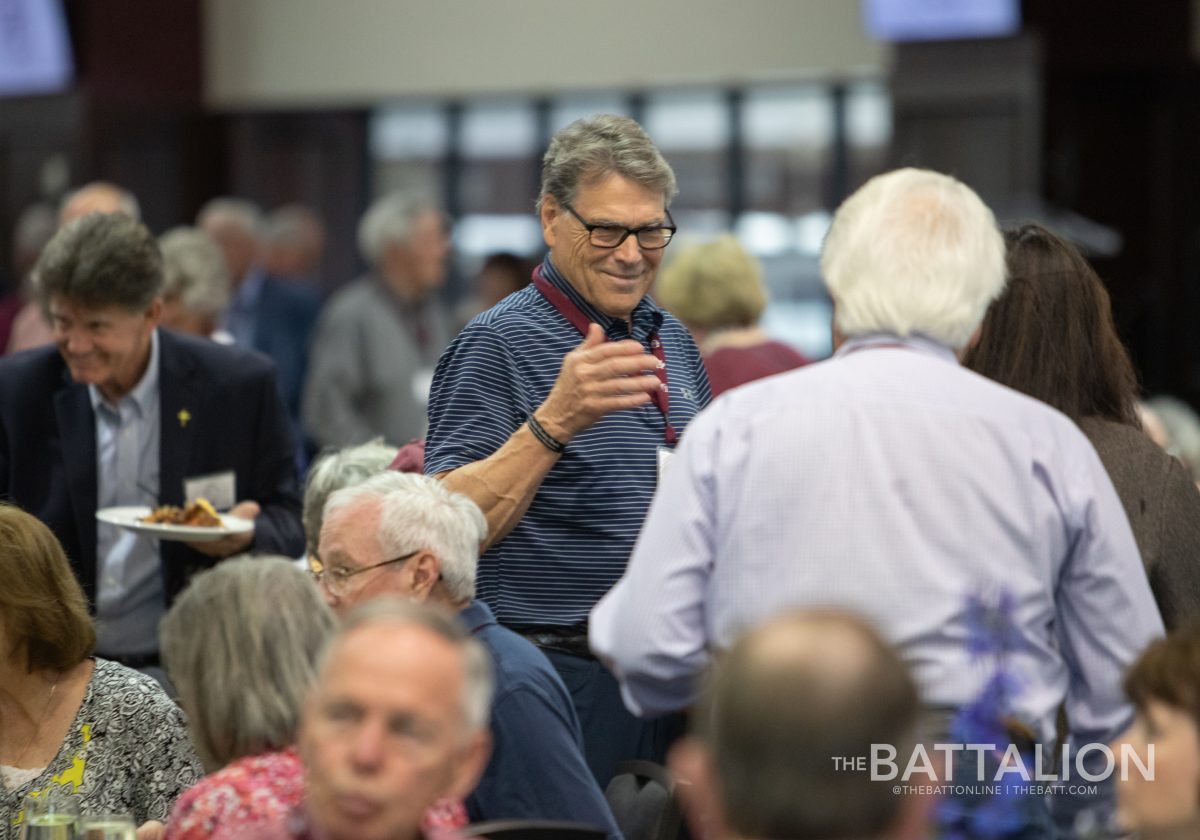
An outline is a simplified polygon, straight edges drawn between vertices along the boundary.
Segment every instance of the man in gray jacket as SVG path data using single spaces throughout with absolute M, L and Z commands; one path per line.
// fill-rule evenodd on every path
M 443 215 L 431 204 L 413 196 L 394 192 L 376 201 L 362 218 L 358 233 L 360 251 L 373 270 L 336 294 L 328 303 L 318 325 L 303 402 L 303 421 L 308 434 L 320 447 L 359 444 L 380 435 L 397 445 L 424 435 L 428 390 L 434 366 L 449 339 L 448 318 L 436 294 L 444 279 L 450 246 Z

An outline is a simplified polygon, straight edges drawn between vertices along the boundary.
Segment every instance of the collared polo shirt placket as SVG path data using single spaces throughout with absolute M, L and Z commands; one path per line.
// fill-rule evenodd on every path
M 570 441 L 566 452 L 544 480 L 527 513 L 510 534 L 481 558 L 478 577 L 479 595 L 506 626 L 583 626 L 591 606 L 615 583 L 623 571 L 657 483 L 657 448 L 664 444 L 665 419 L 653 404 L 608 415 Z M 583 341 L 577 330 L 531 285 L 471 321 L 439 361 L 430 398 L 426 473 L 438 473 L 486 458 L 499 448 L 544 400 L 556 381 L 564 356 Z M 709 386 L 698 352 L 686 329 L 647 297 L 634 309 L 632 337 L 626 321 L 605 317 L 580 296 L 547 258 L 542 275 L 572 300 L 589 319 L 603 326 L 609 340 L 636 339 L 650 352 L 649 337 L 656 330 L 663 345 L 668 370 L 670 421 L 680 432 L 709 400 Z

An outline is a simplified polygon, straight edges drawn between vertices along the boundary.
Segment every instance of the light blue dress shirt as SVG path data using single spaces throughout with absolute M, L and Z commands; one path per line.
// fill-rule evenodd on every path
M 160 412 L 158 332 L 152 333 L 150 362 L 139 384 L 115 405 L 108 402 L 94 384 L 88 387 L 95 418 L 98 504 L 100 508 L 122 505 L 158 505 L 160 470 Z M 158 625 L 164 611 L 164 593 L 160 569 L 161 560 L 157 540 L 111 525 L 97 522 L 97 648 L 102 654 L 132 656 L 158 651 Z
M 854 610 L 873 620 L 909 661 L 927 704 L 955 708 L 975 699 L 991 672 L 967 651 L 967 596 L 1012 593 L 1023 649 L 1010 663 L 1024 683 L 1013 710 L 1049 743 L 1054 737 L 1056 711 L 1063 700 L 1076 743 L 1105 741 L 1125 725 L 1131 712 L 1121 692 L 1122 673 L 1163 629 L 1123 507 L 1093 447 L 1069 419 L 1047 406 L 962 368 L 950 349 L 920 338 L 870 337 L 850 341 L 830 360 L 731 390 L 692 423 L 653 503 L 625 575 L 591 614 L 591 646 L 618 674 L 629 709 L 646 715 L 686 706 L 712 650 L 726 648 L 741 630 L 787 607 L 837 606 Z

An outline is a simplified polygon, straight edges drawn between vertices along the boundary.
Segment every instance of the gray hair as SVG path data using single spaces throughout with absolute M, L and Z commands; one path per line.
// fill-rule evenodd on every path
M 163 280 L 162 257 L 154 238 L 145 226 L 124 215 L 94 213 L 76 219 L 60 229 L 46 246 L 33 271 L 33 282 L 37 298 L 45 309 L 53 297 L 62 297 L 89 308 L 120 307 L 129 311 L 141 311 L 147 308 L 160 293 Z
M 540 211 L 545 197 L 550 196 L 560 205 L 573 203 L 579 186 L 615 173 L 662 194 L 665 208 L 677 194 L 676 178 L 670 166 L 641 126 L 628 117 L 603 114 L 574 121 L 554 135 L 543 158 L 542 183 L 536 207 Z
M 44 202 L 38 202 L 24 208 L 18 216 L 13 228 L 13 245 L 14 261 L 22 277 L 33 266 L 44 248 L 53 237 L 57 229 L 57 215 L 52 206 Z
M 259 206 L 250 200 L 233 197 L 217 197 L 204 204 L 197 215 L 196 226 L 203 228 L 216 221 L 229 223 L 243 231 L 247 235 L 256 239 L 260 237 L 264 228 L 263 214 Z
M 260 555 L 225 561 L 194 578 L 161 621 L 160 637 L 163 660 L 187 713 L 193 741 L 204 764 L 210 772 L 238 758 L 288 746 L 294 742 L 303 701 L 316 677 L 316 661 L 336 626 L 336 620 L 307 575 L 287 558 Z
M 300 204 L 290 204 L 274 209 L 266 218 L 264 226 L 264 238 L 270 242 L 292 245 L 302 244 L 313 230 L 321 230 L 324 226 L 316 213 L 307 206 Z
M 220 248 L 205 232 L 196 228 L 181 226 L 172 229 L 159 237 L 158 243 L 163 257 L 164 271 L 163 297 L 178 299 L 184 310 L 204 316 L 218 316 L 228 307 L 230 296 L 230 281 L 228 269 Z
M 330 495 L 341 489 L 359 484 L 369 478 L 386 470 L 394 460 L 399 450 L 378 438 L 370 442 L 355 446 L 348 446 L 321 454 L 309 470 L 305 486 L 302 515 L 308 553 L 313 556 L 317 555 L 325 505 Z
M 833 770 L 830 756 L 867 755 L 875 744 L 892 744 L 900 755 L 909 755 L 916 742 L 920 706 L 916 685 L 899 656 L 867 621 L 841 610 L 788 612 L 741 636 L 713 666 L 692 729 L 711 752 L 731 833 L 747 837 L 880 837 L 892 826 L 905 799 L 893 794 L 891 782 L 874 781 L 867 773 Z
M 372 266 L 377 265 L 390 244 L 407 241 L 414 221 L 424 213 L 438 210 L 437 205 L 426 197 L 418 193 L 398 191 L 385 195 L 374 202 L 362 217 L 357 232 L 358 245 L 362 257 Z
M 840 206 L 835 215 L 821 254 L 822 275 L 835 304 L 835 324 L 846 337 L 881 332 L 905 336 L 919 333 L 958 350 L 965 347 L 990 305 L 1004 290 L 1006 279 L 1006 254 L 1004 240 L 991 211 L 971 189 L 948 175 L 907 167 L 871 179 Z
M 378 542 L 383 556 L 398 556 L 418 548 L 427 548 L 437 555 L 441 564 L 443 582 L 450 598 L 457 603 L 474 598 L 479 546 L 487 534 L 487 523 L 479 507 L 465 495 L 449 491 L 438 479 L 418 474 L 387 471 L 353 486 L 339 490 L 329 497 L 323 514 L 326 520 L 337 511 L 359 503 L 375 503 L 379 509 Z
M 382 597 L 371 600 L 356 608 L 346 617 L 338 631 L 329 641 L 319 661 L 319 671 L 322 678 L 346 637 L 358 629 L 385 626 L 410 626 L 422 628 L 447 641 L 462 651 L 464 670 L 464 688 L 460 706 L 469 735 L 487 726 L 494 687 L 494 679 L 491 658 L 482 644 L 476 640 L 458 618 L 440 607 L 391 597 Z

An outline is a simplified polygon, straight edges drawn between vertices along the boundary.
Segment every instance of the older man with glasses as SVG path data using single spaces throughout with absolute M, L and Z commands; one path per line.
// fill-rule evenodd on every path
M 685 327 L 647 297 L 665 249 L 676 229 L 667 206 L 677 190 L 673 171 L 639 125 L 624 117 L 598 116 L 575 122 L 555 134 L 545 155 L 538 209 L 549 255 L 534 273 L 533 284 L 473 319 L 438 362 L 431 393 L 425 469 L 475 501 L 487 516 L 488 532 L 479 568 L 479 594 L 503 623 L 541 646 L 571 690 L 582 723 L 588 761 L 600 784 L 606 784 L 618 760 L 637 758 L 662 759 L 674 722 L 640 722 L 624 709 L 615 679 L 590 654 L 586 635 L 588 611 L 621 576 L 661 474 L 684 428 L 709 400 L 709 385 L 697 350 Z
M 465 802 L 472 820 L 523 819 L 564 820 L 603 828 L 612 840 L 622 837 L 602 793 L 582 756 L 580 726 L 565 685 L 543 655 L 528 641 L 499 625 L 486 605 L 473 599 L 478 547 L 487 526 L 476 504 L 430 477 L 389 471 L 333 493 L 326 502 L 319 540 L 320 570 L 313 572 L 327 602 L 338 614 L 387 594 L 439 606 L 456 613 L 475 638 L 487 649 L 494 666 L 496 690 L 491 709 L 492 756 L 478 785 Z

